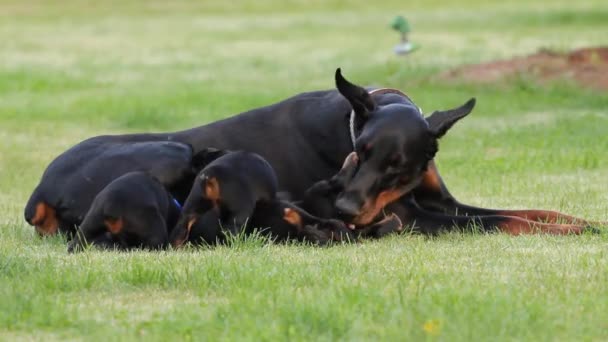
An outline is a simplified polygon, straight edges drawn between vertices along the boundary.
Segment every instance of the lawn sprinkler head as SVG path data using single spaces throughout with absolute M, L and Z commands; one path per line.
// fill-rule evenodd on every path
M 400 43 L 394 47 L 394 52 L 398 55 L 402 55 L 407 54 L 415 50 L 417 46 L 409 41 L 408 36 L 409 31 L 410 33 L 410 27 L 409 23 L 405 17 L 400 15 L 395 17 L 390 25 L 392 29 L 400 33 L 401 37 Z

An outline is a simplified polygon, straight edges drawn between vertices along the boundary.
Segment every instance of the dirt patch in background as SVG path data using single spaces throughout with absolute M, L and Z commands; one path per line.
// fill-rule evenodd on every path
M 546 50 L 542 50 L 532 55 L 510 59 L 473 65 L 462 66 L 439 75 L 441 80 L 459 80 L 478 83 L 491 83 L 516 76 L 530 77 L 539 81 L 572 80 L 582 86 L 599 90 L 608 90 L 608 47 L 593 47 L 580 49 L 565 53 Z

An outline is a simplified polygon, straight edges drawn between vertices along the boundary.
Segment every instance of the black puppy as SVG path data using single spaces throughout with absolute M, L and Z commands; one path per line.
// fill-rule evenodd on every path
M 358 158 L 356 152 L 351 152 L 346 159 L 341 170 L 335 175 L 329 179 L 320 181 L 316 183 L 305 192 L 303 200 L 299 204 L 305 210 L 311 214 L 323 218 L 337 218 L 343 215 L 337 210 L 334 204 L 337 198 L 344 190 L 348 183 L 353 177 L 357 170 L 358 164 Z M 373 223 L 357 227 L 350 222 L 346 222 L 350 227 L 356 237 L 369 237 L 378 238 L 396 232 L 401 232 L 403 228 L 401 220 L 394 213 L 388 216 L 377 218 Z
M 68 246 L 68 252 L 78 251 L 86 244 L 96 245 L 108 248 L 125 249 L 141 247 L 149 249 L 158 249 L 168 246 L 168 231 L 173 228 L 179 217 L 180 205 L 157 179 L 145 172 L 130 172 L 116 179 L 109 184 L 96 196 L 75 237 Z
M 196 177 L 190 193 L 185 203 L 181 217 L 170 237 L 171 244 L 175 247 L 183 245 L 186 241 L 197 242 L 204 241 L 211 244 L 223 240 L 225 231 L 236 235 L 242 232 L 248 234 L 257 229 L 261 229 L 261 233 L 278 241 L 295 240 L 325 244 L 332 240 L 348 239 L 350 233 L 343 223 L 337 220 L 321 219 L 310 215 L 296 206 L 277 198 L 277 181 L 273 168 L 258 154 L 241 151 L 230 152 L 212 149 L 207 149 L 205 158 L 200 155 L 206 152 L 199 153 L 197 159 L 203 163 L 209 162 Z
M 144 141 L 143 137 L 137 141 L 124 142 L 119 136 L 105 136 L 88 140 L 85 144 L 75 146 L 52 163 L 44 174 L 45 182 L 37 187 L 26 205 L 25 217 L 28 222 L 36 227 L 36 231 L 41 235 L 51 235 L 61 232 L 71 238 L 89 210 L 95 197 L 110 183 L 126 173 L 137 171 L 145 171 L 157 179 L 179 200 L 184 202 L 196 174 L 191 167 L 194 151 L 190 145 L 173 141 Z M 112 139 L 113 143 L 101 144 L 99 140 Z M 83 158 L 83 153 L 89 154 L 95 158 Z

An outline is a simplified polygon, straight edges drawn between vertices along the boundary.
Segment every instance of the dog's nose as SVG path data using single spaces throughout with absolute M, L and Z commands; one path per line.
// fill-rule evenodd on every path
M 347 215 L 353 217 L 357 216 L 359 213 L 359 205 L 355 202 L 351 200 L 344 197 L 342 197 L 337 200 L 335 204 L 336 209 L 342 214 Z

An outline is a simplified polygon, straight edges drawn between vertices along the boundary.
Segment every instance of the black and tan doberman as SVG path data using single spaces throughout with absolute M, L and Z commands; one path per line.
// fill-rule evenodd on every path
M 185 196 L 177 191 L 183 183 L 191 185 L 178 170 L 188 165 L 182 165 L 178 168 L 166 167 L 178 156 L 173 150 L 192 146 L 194 154 L 208 147 L 232 150 L 244 150 L 257 153 L 267 160 L 276 172 L 279 190 L 290 192 L 296 200 L 303 198 L 305 191 L 315 183 L 331 177 L 339 171 L 344 160 L 354 150 L 360 158 L 356 172 L 334 204 L 345 218 L 362 226 L 374 221 L 382 210 L 396 213 L 404 224 L 426 233 L 465 228 L 473 224 L 485 230 L 498 230 L 513 234 L 544 232 L 554 234 L 581 233 L 590 222 L 552 211 L 538 210 L 503 210 L 478 208 L 462 204 L 451 195 L 441 178 L 433 160 L 438 148 L 438 140 L 458 121 L 470 113 L 475 105 L 474 98 L 455 109 L 434 112 L 426 118 L 408 96 L 395 89 L 365 89 L 346 80 L 338 69 L 335 75 L 336 89 L 303 93 L 283 101 L 202 126 L 174 133 L 134 134 L 96 137 L 83 141 L 57 157 L 48 167 L 26 206 L 25 219 L 41 233 L 52 233 L 58 230 L 68 230 L 80 223 L 96 194 L 113 179 L 129 171 L 148 170 L 166 185 L 179 200 Z M 165 142 L 168 150 L 158 149 L 153 153 L 144 147 L 152 142 Z M 193 151 L 187 151 L 183 157 L 190 158 Z

